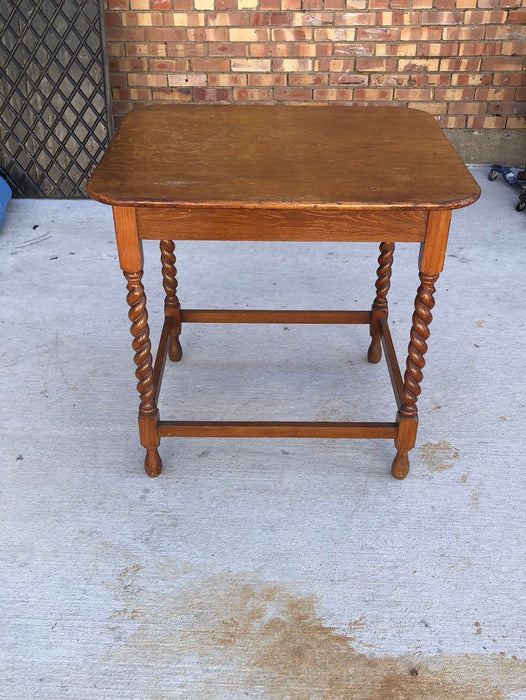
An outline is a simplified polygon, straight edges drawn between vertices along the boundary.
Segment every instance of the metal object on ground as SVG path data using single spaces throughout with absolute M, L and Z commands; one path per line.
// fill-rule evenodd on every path
M 518 211 L 524 211 L 526 208 L 526 171 L 520 171 L 516 168 L 512 168 L 500 165 L 492 165 L 487 177 L 491 181 L 495 181 L 500 173 L 506 183 L 512 186 L 516 186 L 520 188 L 520 193 L 519 198 L 515 205 L 515 209 Z
M 110 112 L 106 79 L 101 0 L 1 0 L 0 5 L 0 63 L 2 70 L 0 77 L 0 129 L 2 141 L 0 167 L 14 194 L 35 197 L 85 197 L 85 181 L 108 145 Z

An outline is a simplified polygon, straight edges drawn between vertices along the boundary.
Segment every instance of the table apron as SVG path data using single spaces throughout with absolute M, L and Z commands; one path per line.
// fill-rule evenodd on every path
M 428 216 L 427 210 L 377 210 L 337 211 L 241 208 L 164 207 L 160 208 L 136 207 L 137 228 L 140 239 L 248 241 L 325 241 L 330 242 L 345 241 L 349 242 L 367 241 L 382 242 L 401 241 L 420 242 L 425 239 Z

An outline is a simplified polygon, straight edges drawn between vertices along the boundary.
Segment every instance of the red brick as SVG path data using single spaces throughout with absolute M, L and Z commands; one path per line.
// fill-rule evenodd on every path
M 456 56 L 459 52 L 459 47 L 458 43 L 433 43 L 418 43 L 417 56 Z
M 115 27 L 122 27 L 121 17 L 121 13 L 117 12 L 105 12 L 104 18 L 105 26 L 108 27 L 110 26 Z
M 110 76 L 110 84 L 112 89 L 117 88 L 122 88 L 127 87 L 128 83 L 128 78 L 127 74 L 117 73 L 111 73 Z
M 284 42 L 293 41 L 308 41 L 312 39 L 312 29 L 298 28 L 285 29 L 277 28 L 272 30 L 272 40 Z
M 456 40 L 463 41 L 477 41 L 484 38 L 484 27 L 480 26 L 479 27 L 473 26 L 468 26 L 464 27 L 445 27 L 443 30 L 443 39 L 447 41 L 452 41 Z
M 495 73 L 492 75 L 490 74 L 491 81 L 494 86 L 520 86 L 524 84 L 524 77 L 522 71 L 517 73 Z
M 455 116 L 439 115 L 437 118 L 439 125 L 444 129 L 450 128 L 451 129 L 462 129 L 466 128 L 466 123 L 467 121 L 465 116 Z
M 524 55 L 525 53 L 526 44 L 525 41 L 512 41 L 508 42 L 504 41 L 506 42 L 502 42 L 502 47 L 501 51 L 502 55 L 509 55 L 513 56 L 518 55 Z
M 178 44 L 168 43 L 167 45 L 161 44 L 161 46 L 166 49 L 166 55 L 169 57 L 182 57 L 186 58 L 204 56 L 205 54 L 205 46 L 202 44 L 193 44 L 189 43 L 183 44 Z
M 467 86 L 490 85 L 492 81 L 492 75 L 489 73 L 455 73 L 451 75 L 451 85 L 462 87 Z
M 246 13 L 238 12 L 219 12 L 221 13 L 213 12 L 205 12 L 207 26 L 215 27 L 220 26 L 233 27 L 231 26 L 242 27 L 247 24 L 246 17 Z
M 292 19 L 292 24 L 295 26 L 324 26 L 331 27 L 335 25 L 335 14 L 331 12 L 296 12 L 291 15 Z M 337 20 L 336 24 L 338 24 Z
M 400 39 L 403 41 L 439 41 L 442 37 L 442 27 L 411 27 L 409 28 L 402 28 L 400 31 Z
M 374 58 L 356 58 L 356 70 L 362 72 L 394 72 L 396 69 L 396 62 L 390 59 Z
M 188 61 L 183 59 L 174 59 L 166 60 L 148 59 L 149 70 L 153 72 L 182 73 L 188 71 Z
M 461 25 L 464 23 L 465 13 L 461 12 L 448 12 L 431 11 L 422 13 L 422 23 L 424 26 L 431 25 L 437 25 L 441 26 L 448 25 Z
M 354 74 L 349 72 L 349 73 L 336 74 L 330 75 L 330 83 L 338 85 L 353 85 L 362 87 L 366 87 L 369 81 L 368 76 L 364 75 L 360 75 Z
M 317 102 L 349 102 L 353 100 L 354 90 L 351 88 L 315 88 L 313 91 L 313 99 Z
M 490 72 L 497 71 L 495 72 L 508 71 L 521 71 L 523 68 L 523 57 L 499 56 L 494 56 L 492 57 L 487 57 L 482 59 L 482 70 Z
M 488 103 L 488 113 L 490 114 L 510 116 L 522 116 L 526 115 L 526 102 L 520 102 L 513 100 L 515 101 L 508 102 Z
M 409 59 L 399 61 L 399 72 L 405 72 L 416 73 L 432 71 L 437 71 L 439 68 L 439 60 L 435 58 L 429 58 L 427 59 Z
M 490 88 L 482 87 L 475 90 L 475 100 L 496 101 L 511 101 L 515 99 L 516 91 L 514 87 L 510 87 Z
M 193 98 L 196 102 L 205 101 L 216 101 L 225 102 L 231 100 L 231 91 L 227 88 L 207 88 L 197 87 L 193 89 Z
M 248 45 L 240 43 L 213 43 L 208 45 L 208 53 L 210 57 L 221 56 L 227 56 L 231 58 L 237 58 L 248 57 L 249 52 Z M 204 52 L 198 55 L 205 55 L 204 45 L 200 44 L 200 45 Z
M 440 87 L 448 87 L 450 84 L 450 74 L 432 73 L 417 73 L 409 77 L 411 85 L 415 87 L 423 87 L 427 86 Z
M 486 114 L 488 111 L 488 106 L 486 102 L 448 102 L 448 114 L 456 114 L 475 115 Z
M 286 88 L 276 87 L 274 90 L 274 99 L 277 101 L 293 102 L 302 101 L 308 101 L 312 100 L 312 90 L 307 88 Z
M 244 102 L 268 102 L 272 101 L 272 89 L 256 89 L 234 88 L 233 95 L 235 101 Z
M 279 58 L 286 58 L 290 56 L 290 48 L 289 44 L 284 44 L 272 43 L 262 44 L 254 43 L 256 44 L 251 44 L 249 48 L 250 56 L 256 58 L 272 57 Z
M 427 102 L 433 99 L 433 88 L 400 88 L 394 90 L 394 99 L 400 101 L 406 102 L 407 101 L 419 101 Z
M 435 6 L 438 10 L 442 10 L 455 9 L 456 7 L 456 0 L 435 0 Z
M 395 75 L 381 74 L 370 75 L 369 82 L 370 87 L 405 87 L 409 85 L 410 80 L 413 81 L 413 76 L 397 74 Z
M 152 90 L 152 96 L 155 101 L 192 101 L 192 87 L 183 88 L 158 88 Z
M 368 28 L 358 27 L 356 37 L 357 41 L 370 42 L 368 41 L 388 42 L 392 42 L 398 39 L 399 30 L 397 28 L 377 27 L 366 27 Z
M 355 27 L 360 26 L 375 26 L 377 22 L 376 12 L 348 12 L 341 14 L 335 14 L 335 26 L 351 26 Z
M 209 42 L 207 41 L 223 42 L 228 41 L 228 29 L 224 28 L 200 28 L 196 29 L 188 29 L 188 41 L 193 42 Z
M 481 60 L 478 58 L 444 58 L 440 60 L 440 70 L 446 72 L 458 72 L 460 71 L 470 73 L 475 73 L 480 70 Z
M 178 42 L 186 40 L 186 30 L 181 28 L 145 28 L 144 33 L 146 42 Z M 188 30 L 192 32 L 196 30 Z
M 247 75 L 236 74 L 218 73 L 220 74 L 208 74 L 208 85 L 211 87 L 246 86 L 247 82 Z
M 108 66 L 111 73 L 118 72 L 125 72 L 125 73 L 142 71 L 146 72 L 148 69 L 148 63 L 147 59 L 124 59 L 121 58 L 117 59 L 108 59 Z
M 335 44 L 333 47 L 333 52 L 335 56 L 365 56 L 369 57 L 374 56 L 375 48 L 375 44 L 359 44 L 355 42 L 349 42 L 351 43 L 339 44 Z
M 141 73 L 137 74 L 129 73 L 127 76 L 130 87 L 136 86 L 139 87 L 147 86 L 152 87 L 164 87 L 168 84 L 166 74 L 159 74 Z
M 262 87 L 287 86 L 287 74 L 273 74 L 269 73 L 265 74 L 257 73 L 248 74 L 248 86 Z
M 145 30 L 141 28 L 135 28 L 131 29 L 127 27 L 106 27 L 106 37 L 107 41 L 142 42 L 145 40 Z
M 332 55 L 333 46 L 329 43 L 307 44 L 302 44 L 294 43 L 292 46 L 292 56 L 296 57 L 305 57 L 309 56 L 316 57 L 328 57 Z
M 448 102 L 457 101 L 471 101 L 475 99 L 475 88 L 451 88 L 449 89 L 437 89 L 435 92 L 435 99 L 439 101 L 444 101 Z
M 399 43 L 377 44 L 375 48 L 375 52 L 377 56 L 408 57 L 416 55 L 417 46 L 416 43 L 411 43 L 405 42 L 403 43 Z
M 495 40 L 500 39 L 507 40 L 520 39 L 526 41 L 526 28 L 520 28 L 513 25 L 491 25 L 485 27 L 485 38 L 488 40 Z M 524 19 L 526 20 L 526 15 Z
M 508 22 L 511 24 L 520 24 L 524 26 L 526 23 L 526 9 L 520 9 L 518 10 L 510 10 L 508 14 Z
M 460 45 L 459 56 L 475 56 L 492 55 L 490 56 L 500 55 L 501 51 L 501 46 L 500 42 L 465 42 Z
M 193 72 L 202 72 L 206 73 L 211 72 L 228 72 L 230 69 L 230 62 L 228 58 L 224 59 L 216 58 L 194 58 L 190 60 L 190 70 Z
M 474 10 L 465 12 L 465 24 L 485 25 L 486 24 L 502 24 L 506 22 L 508 17 L 508 12 L 504 10 Z
M 288 72 L 307 72 L 312 70 L 312 60 L 307 58 L 308 59 L 276 59 L 272 61 L 272 72 L 281 71 Z
M 378 12 L 378 24 L 381 26 L 417 26 L 421 24 L 421 17 L 422 13 L 418 12 L 408 12 L 397 11 L 393 12 Z
M 151 0 L 151 6 L 152 10 L 164 11 L 168 11 L 172 9 L 172 5 L 171 0 Z M 182 9 L 177 6 L 177 0 L 174 9 Z
M 309 86 L 323 86 L 328 84 L 328 77 L 326 74 L 312 73 L 305 73 L 307 74 L 297 73 L 291 73 L 288 77 L 288 83 L 290 87 Z
M 250 12 L 248 22 L 249 26 L 273 26 L 290 25 L 290 17 L 289 13 L 269 12 Z
M 356 88 L 354 91 L 354 96 L 356 100 L 385 102 L 388 101 L 392 101 L 393 97 L 393 90 L 384 88 Z
M 129 9 L 129 5 L 128 0 L 107 0 L 107 6 L 109 10 L 125 10 Z
M 500 0 L 478 0 L 477 5 L 479 8 L 484 9 L 490 9 L 494 8 L 499 7 L 500 3 Z
M 467 128 L 474 129 L 501 129 L 505 128 L 506 122 L 506 117 L 488 116 L 467 116 Z

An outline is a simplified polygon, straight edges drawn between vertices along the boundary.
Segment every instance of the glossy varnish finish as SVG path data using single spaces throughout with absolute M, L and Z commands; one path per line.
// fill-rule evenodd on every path
M 392 467 L 393 476 L 404 479 L 408 470 L 408 453 L 415 443 L 418 421 L 417 403 L 427 347 L 435 285 L 443 265 L 452 210 L 475 202 L 480 190 L 431 116 L 421 111 L 392 107 L 323 107 L 215 105 L 180 105 L 145 107 L 129 114 L 88 184 L 91 196 L 113 206 L 120 265 L 127 280 L 129 312 L 140 400 L 139 423 L 141 443 L 147 450 L 145 465 L 148 475 L 157 476 L 163 467 L 157 450 L 161 437 L 291 437 L 394 438 L 397 451 Z M 398 410 L 395 421 L 373 423 L 160 421 L 157 404 L 166 357 L 178 362 L 183 356 L 179 339 L 182 323 L 368 323 L 371 336 L 368 361 L 378 363 L 384 350 Z M 177 294 L 175 239 L 212 240 L 323 241 L 377 241 L 380 245 L 375 295 L 370 311 L 338 311 L 210 310 L 181 308 Z M 405 373 L 400 372 L 388 326 L 388 294 L 395 241 L 420 242 L 419 278 Z M 155 362 L 151 352 L 145 294 L 142 282 L 142 239 L 160 239 L 162 276 L 165 293 L 165 321 Z

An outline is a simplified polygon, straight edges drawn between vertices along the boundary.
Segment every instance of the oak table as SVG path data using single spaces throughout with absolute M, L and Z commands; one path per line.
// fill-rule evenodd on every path
M 151 105 L 129 112 L 90 180 L 87 189 L 93 198 L 112 206 L 119 260 L 127 282 L 129 314 L 138 383 L 140 443 L 146 448 L 145 468 L 148 475 L 158 476 L 163 466 L 157 449 L 162 437 L 301 437 L 394 439 L 396 450 L 391 472 L 398 479 L 406 477 L 409 467 L 408 453 L 415 445 L 418 421 L 417 404 L 425 359 L 435 284 L 443 267 L 452 210 L 471 204 L 479 197 L 479 188 L 431 115 L 419 110 L 396 107 L 249 105 Z M 183 357 L 179 337 L 183 323 L 368 324 L 371 340 L 367 355 L 370 362 L 378 363 L 384 350 L 398 411 L 391 422 L 161 421 L 157 405 L 166 357 L 175 362 Z M 375 295 L 371 310 L 222 310 L 181 308 L 178 298 L 174 249 L 175 239 L 233 241 L 371 241 L 380 243 Z M 404 377 L 400 370 L 387 322 L 389 289 L 394 247 L 397 240 L 419 243 L 419 278 Z M 165 300 L 165 318 L 155 362 L 152 357 L 144 287 L 142 240 L 159 239 Z

